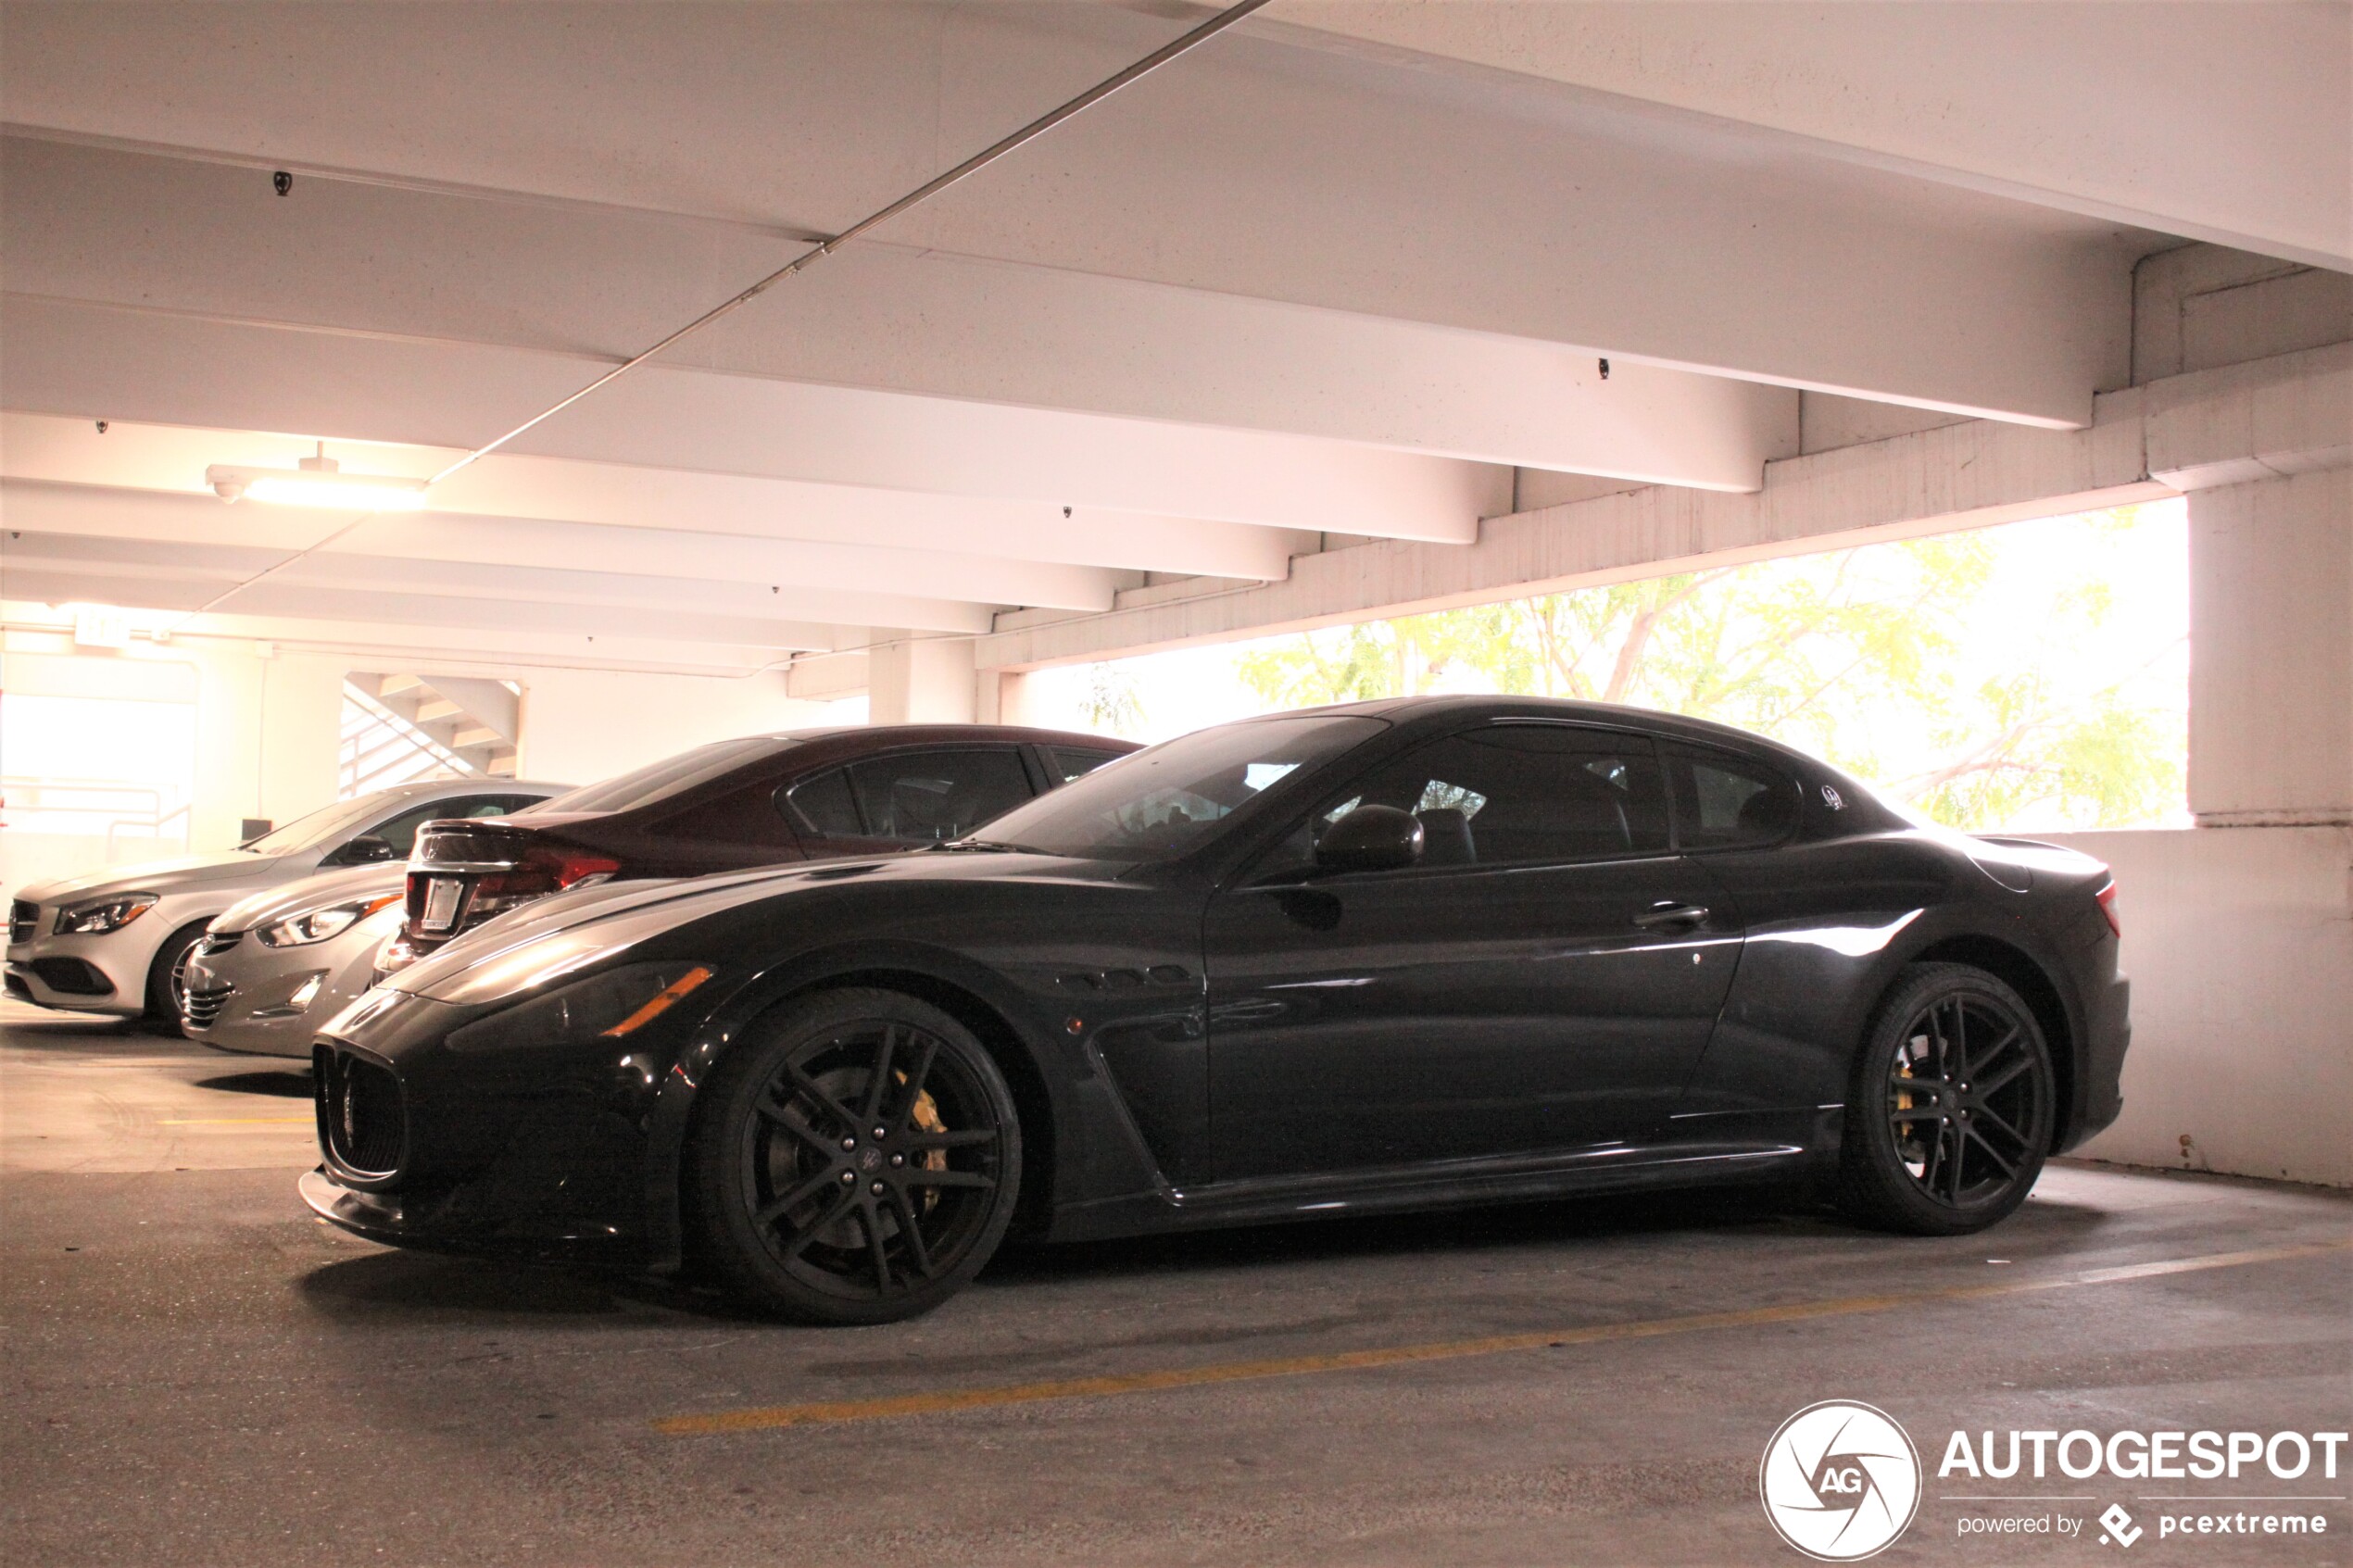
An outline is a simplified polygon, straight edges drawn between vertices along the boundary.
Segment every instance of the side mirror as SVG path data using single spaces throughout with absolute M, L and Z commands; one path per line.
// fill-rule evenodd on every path
M 1422 857 L 1425 842 L 1424 825 L 1414 814 L 1393 807 L 1365 804 L 1349 812 L 1327 830 L 1315 847 L 1315 865 L 1320 872 L 1341 872 L 1399 870 L 1416 865 Z
M 363 834 L 347 842 L 324 859 L 323 863 L 338 866 L 356 866 L 390 860 L 399 858 L 398 853 L 388 841 L 376 834 Z

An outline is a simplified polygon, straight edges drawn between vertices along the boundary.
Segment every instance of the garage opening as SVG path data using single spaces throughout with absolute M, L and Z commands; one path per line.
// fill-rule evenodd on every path
M 1403 695 L 1508 693 L 1629 703 L 1739 725 L 1821 756 L 1914 809 L 1954 828 L 2054 832 L 2095 828 L 2187 827 L 2188 533 L 2184 503 L 2175 499 L 1694 571 L 1483 605 L 1036 672 L 1031 679 L 1038 721 L 1151 740 L 1254 713 Z

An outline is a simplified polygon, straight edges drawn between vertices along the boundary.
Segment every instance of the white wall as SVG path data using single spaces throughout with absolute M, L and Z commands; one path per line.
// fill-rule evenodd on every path
M 2117 1123 L 2079 1152 L 2122 1162 L 2353 1185 L 2353 829 L 2323 826 L 2098 833 L 2064 835 L 2057 840 L 2108 861 L 2116 874 L 2123 935 L 2121 962 L 2133 984 L 2133 1037 L 2123 1073 L 2124 1111 Z
M 257 643 L 185 640 L 161 646 L 141 641 L 118 650 L 76 647 L 68 634 L 16 630 L 6 633 L 0 682 L 9 693 L 135 701 L 194 702 L 196 717 L 192 794 L 183 846 L 190 853 L 228 848 L 237 842 L 242 820 L 257 816 L 283 823 L 334 800 L 344 659 L 269 652 Z M 22 834 L 0 832 L 0 891 L 42 877 L 95 869 L 107 860 L 103 838 Z M 148 843 L 146 849 L 176 854 L 183 847 L 175 833 L 172 841 Z M 0 762 L 5 762 L 7 736 L 0 733 Z
M 541 670 L 525 672 L 518 777 L 585 785 L 695 746 L 725 738 L 841 722 L 843 715 L 828 704 L 788 697 L 781 671 L 737 679 L 593 671 Z

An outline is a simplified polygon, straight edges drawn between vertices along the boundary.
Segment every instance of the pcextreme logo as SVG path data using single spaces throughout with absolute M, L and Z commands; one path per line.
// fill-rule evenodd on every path
M 1852 1401 L 1828 1399 L 1805 1408 L 1787 1419 L 1769 1439 L 1760 1468 L 1759 1491 L 1768 1519 L 1784 1541 L 1806 1556 L 1823 1562 L 1851 1562 L 1875 1555 L 1901 1537 L 1918 1512 L 1922 1488 L 1922 1465 L 1914 1444 L 1900 1424 L 1874 1407 Z

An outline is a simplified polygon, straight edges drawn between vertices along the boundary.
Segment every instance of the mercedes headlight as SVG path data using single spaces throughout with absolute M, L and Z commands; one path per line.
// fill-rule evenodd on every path
M 469 1023 L 447 1036 L 447 1047 L 456 1051 L 522 1049 L 599 1039 L 621 1040 L 649 1025 L 712 977 L 712 968 L 685 960 L 633 963 L 597 972 L 522 1005 Z
M 297 947 L 326 940 L 400 899 L 402 896 L 396 892 L 370 899 L 359 900 L 316 909 L 258 929 L 260 942 L 273 947 Z
M 158 896 L 151 892 L 136 892 L 115 895 L 66 907 L 58 911 L 54 925 L 54 935 L 104 935 L 121 929 L 155 905 Z

